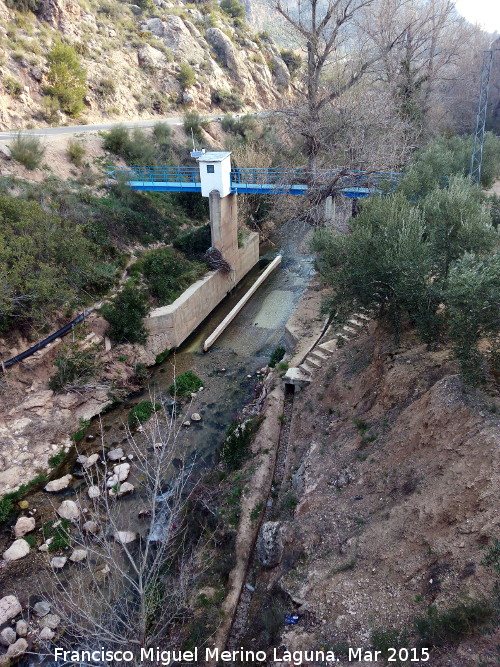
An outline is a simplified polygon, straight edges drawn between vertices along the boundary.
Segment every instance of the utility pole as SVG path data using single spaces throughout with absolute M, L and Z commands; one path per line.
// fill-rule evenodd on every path
M 490 82 L 493 62 L 493 53 L 500 50 L 500 37 L 492 43 L 490 50 L 483 51 L 483 61 L 480 84 L 478 107 L 470 167 L 469 177 L 471 181 L 480 185 L 485 132 Z

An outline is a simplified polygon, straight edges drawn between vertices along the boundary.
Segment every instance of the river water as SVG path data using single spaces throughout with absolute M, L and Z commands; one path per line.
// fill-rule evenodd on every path
M 101 422 L 95 420 L 87 433 L 98 437 L 103 436 L 105 445 L 116 446 L 125 442 L 125 426 L 130 408 L 138 402 L 152 398 L 156 400 L 168 400 L 168 387 L 175 376 L 187 370 L 193 370 L 203 381 L 204 389 L 195 396 L 184 417 L 188 419 L 193 412 L 201 414 L 202 420 L 181 431 L 179 442 L 182 458 L 187 463 L 196 456 L 197 465 L 212 466 L 224 432 L 232 420 L 251 397 L 257 382 L 256 372 L 266 365 L 273 350 L 284 341 L 285 324 L 296 307 L 314 272 L 312 255 L 308 253 L 306 241 L 310 228 L 303 223 L 288 221 L 273 238 L 273 247 L 263 247 L 260 263 L 236 286 L 231 295 L 225 299 L 175 353 L 154 368 L 148 386 L 132 398 L 101 417 Z M 252 284 L 268 263 L 278 254 L 282 254 L 282 262 L 254 295 L 207 353 L 202 352 L 203 343 Z

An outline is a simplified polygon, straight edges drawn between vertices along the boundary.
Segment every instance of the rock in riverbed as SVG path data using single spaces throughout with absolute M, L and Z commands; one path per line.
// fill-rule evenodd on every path
M 13 595 L 9 595 L 0 599 L 0 626 L 2 625 L 19 614 L 22 610 L 21 604 L 20 604 L 18 599 Z
M 13 544 L 4 552 L 3 557 L 5 561 L 13 561 L 18 560 L 26 556 L 30 551 L 30 547 L 27 541 L 23 539 L 18 539 L 13 542 Z
M 44 487 L 47 492 L 57 492 L 66 489 L 70 485 L 73 480 L 73 477 L 70 473 L 62 477 L 51 481 Z
M 27 517 L 23 516 L 19 517 L 14 527 L 14 534 L 16 538 L 21 538 L 26 534 L 34 530 L 35 526 L 35 519 L 32 517 Z
M 80 518 L 80 511 L 77 505 L 74 501 L 66 500 L 62 502 L 57 511 L 58 515 L 62 518 L 69 520 L 74 520 Z

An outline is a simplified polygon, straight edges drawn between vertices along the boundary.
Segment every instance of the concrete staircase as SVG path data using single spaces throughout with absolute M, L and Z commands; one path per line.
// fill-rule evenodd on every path
M 309 351 L 302 362 L 296 367 L 289 368 L 287 372 L 283 377 L 285 384 L 293 385 L 298 388 L 302 387 L 310 383 L 314 372 L 323 366 L 340 346 L 356 338 L 363 329 L 365 329 L 372 317 L 371 312 L 360 309 L 357 313 L 352 316 L 340 330 L 336 332 L 333 326 L 328 327 L 321 340 L 325 342 L 316 343 Z

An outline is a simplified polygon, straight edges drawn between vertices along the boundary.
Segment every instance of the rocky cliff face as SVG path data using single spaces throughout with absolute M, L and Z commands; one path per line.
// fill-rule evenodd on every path
M 38 0 L 36 13 L 14 11 L 0 0 L 0 128 L 23 128 L 32 125 L 75 123 L 61 112 L 48 107 L 44 90 L 47 84 L 47 56 L 56 40 L 60 38 L 74 46 L 87 70 L 87 92 L 84 111 L 79 122 L 90 122 L 102 119 L 137 118 L 183 112 L 187 106 L 212 112 L 271 108 L 289 95 L 290 75 L 277 47 L 267 35 L 258 36 L 252 33 L 243 19 L 230 17 L 216 5 L 202 4 L 198 10 L 179 2 L 141 2 L 141 7 L 112 0 Z M 181 85 L 180 66 L 191 68 L 190 80 Z

